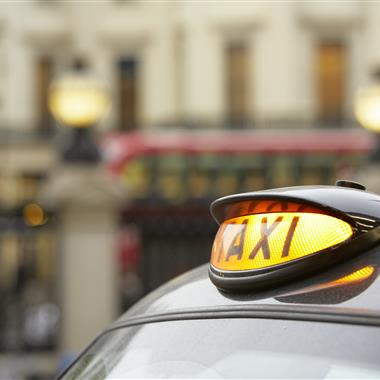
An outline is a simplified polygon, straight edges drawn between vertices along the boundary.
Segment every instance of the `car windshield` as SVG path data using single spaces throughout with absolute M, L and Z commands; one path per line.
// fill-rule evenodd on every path
M 214 320 L 202 320 L 162 322 L 117 329 L 102 335 L 61 378 L 67 380 L 81 379 L 162 378 L 315 378 L 323 379 L 336 378 L 380 378 L 380 364 L 378 360 L 378 344 L 380 331 L 372 327 L 330 324 L 326 323 L 253 319 L 216 319 Z

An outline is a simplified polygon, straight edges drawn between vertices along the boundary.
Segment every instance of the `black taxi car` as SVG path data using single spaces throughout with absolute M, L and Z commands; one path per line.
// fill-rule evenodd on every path
M 144 298 L 99 336 L 59 378 L 66 379 L 195 378 L 380 378 L 380 280 L 378 276 L 380 263 L 380 196 L 366 191 L 364 187 L 353 182 L 341 181 L 335 186 L 286 188 L 228 196 L 215 201 L 211 206 L 211 213 L 220 225 L 212 250 L 210 262 L 171 281 Z

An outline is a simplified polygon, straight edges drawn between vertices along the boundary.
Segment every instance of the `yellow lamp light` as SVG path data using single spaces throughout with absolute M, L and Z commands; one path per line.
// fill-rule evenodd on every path
M 94 80 L 86 75 L 79 73 L 65 76 L 53 83 L 50 89 L 49 98 L 49 107 L 52 113 L 57 120 L 66 125 L 78 128 L 83 128 L 91 126 L 97 122 L 106 115 L 110 108 L 110 100 L 106 91 Z
M 374 85 L 361 89 L 358 91 L 355 103 L 355 114 L 358 121 L 363 127 L 371 131 L 380 132 L 380 84 L 374 84 Z
M 46 222 L 46 217 L 44 211 L 41 207 L 41 206 L 35 203 L 30 203 L 25 206 L 23 210 L 23 214 L 24 220 L 27 225 L 31 227 L 34 227 L 42 225 Z

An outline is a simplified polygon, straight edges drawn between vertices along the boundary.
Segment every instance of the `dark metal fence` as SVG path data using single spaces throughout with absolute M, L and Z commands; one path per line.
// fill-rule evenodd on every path
M 137 263 L 137 271 L 142 282 L 143 293 L 147 293 L 172 278 L 190 269 L 207 262 L 209 257 L 214 235 L 218 226 L 209 213 L 207 203 L 174 205 L 152 204 L 140 205 L 136 204 L 127 208 L 123 214 L 123 222 L 126 227 L 138 227 L 140 242 Z

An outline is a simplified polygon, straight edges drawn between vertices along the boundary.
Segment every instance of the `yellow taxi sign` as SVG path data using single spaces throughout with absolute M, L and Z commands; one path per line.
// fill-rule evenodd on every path
M 217 288 L 223 291 L 249 291 L 263 289 L 271 289 L 275 286 L 285 284 L 296 279 L 304 279 L 361 254 L 380 243 L 380 196 L 366 192 L 363 186 L 358 187 L 348 186 L 344 180 L 339 186 L 305 186 L 274 189 L 231 195 L 217 199 L 210 206 L 211 214 L 220 226 L 213 245 L 209 269 L 209 278 Z
M 251 271 L 288 263 L 316 253 L 336 246 L 348 240 L 354 233 L 353 227 L 346 221 L 330 215 L 316 212 L 316 209 L 309 212 L 265 212 L 256 214 L 240 216 L 225 220 L 221 225 L 214 241 L 211 258 L 211 264 L 215 269 L 223 271 Z

